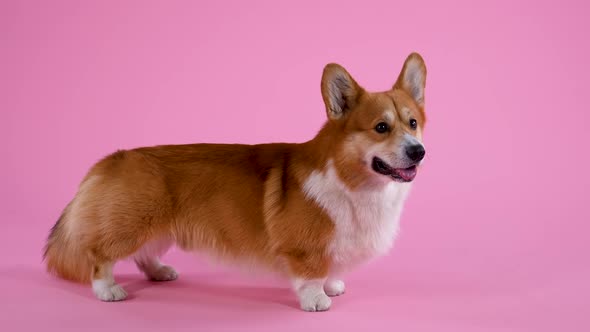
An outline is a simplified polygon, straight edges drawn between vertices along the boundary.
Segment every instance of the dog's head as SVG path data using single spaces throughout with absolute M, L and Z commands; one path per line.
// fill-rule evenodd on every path
M 354 187 L 362 184 L 393 181 L 402 182 L 410 182 L 416 177 L 418 167 L 425 155 L 425 149 L 422 143 L 422 132 L 425 124 L 424 103 L 424 94 L 426 75 L 426 67 L 421 55 L 412 52 L 407 58 L 396 82 L 389 91 L 374 93 L 365 91 L 341 65 L 331 63 L 325 67 L 323 74 L 321 88 L 329 120 L 327 126 L 331 138 L 337 140 L 332 153 L 336 169 L 341 177 Z

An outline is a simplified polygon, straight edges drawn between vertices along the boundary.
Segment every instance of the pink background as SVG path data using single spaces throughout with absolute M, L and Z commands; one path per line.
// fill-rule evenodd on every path
M 315 329 L 413 331 L 590 331 L 589 200 L 588 108 L 585 102 L 590 65 L 588 3 L 583 1 L 317 1 L 287 3 L 250 1 L 8 1 L 0 2 L 0 143 L 1 205 L 0 320 L 5 331 L 66 327 L 157 330 L 180 326 L 205 331 L 234 327 L 256 330 L 291 331 Z M 231 269 L 212 267 L 194 256 L 174 250 L 167 258 L 182 274 L 174 283 L 155 284 L 145 281 L 128 262 L 118 265 L 115 273 L 133 296 L 129 301 L 112 304 L 96 301 L 88 288 L 47 277 L 40 259 L 45 237 L 92 162 L 116 149 L 168 143 L 304 141 L 313 137 L 325 119 L 319 88 L 322 67 L 329 62 L 340 62 L 369 90 L 385 90 L 394 82 L 406 55 L 418 50 L 427 61 L 427 158 L 406 207 L 399 240 L 391 254 L 349 275 L 347 294 L 336 299 L 330 312 L 317 314 L 301 313 L 286 283 L 261 277 L 247 277 Z

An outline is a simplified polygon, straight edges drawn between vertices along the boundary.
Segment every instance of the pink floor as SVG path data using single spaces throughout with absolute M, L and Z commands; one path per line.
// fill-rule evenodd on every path
M 542 253 L 535 247 L 505 250 L 510 243 L 498 237 L 497 248 L 484 249 L 471 243 L 461 243 L 455 231 L 434 227 L 440 238 L 427 244 L 420 243 L 422 238 L 431 236 L 418 212 L 408 213 L 403 234 L 393 254 L 350 275 L 347 281 L 347 293 L 335 299 L 329 313 L 305 313 L 298 310 L 298 305 L 286 283 L 263 276 L 244 275 L 239 271 L 213 266 L 202 260 L 174 250 L 166 259 L 182 273 L 179 280 L 163 283 L 148 282 L 126 261 L 116 268 L 118 281 L 125 286 L 131 297 L 126 302 L 104 303 L 95 299 L 88 287 L 72 284 L 47 276 L 39 262 L 39 252 L 21 247 L 38 245 L 43 234 L 4 229 L 2 241 L 16 244 L 6 254 L 0 269 L 0 291 L 4 298 L 0 316 L 8 331 L 59 330 L 64 327 L 80 330 L 107 328 L 113 331 L 125 331 L 136 328 L 146 331 L 166 331 L 170 328 L 188 328 L 199 331 L 224 330 L 228 328 L 256 331 L 294 331 L 323 329 L 389 331 L 585 331 L 590 325 L 588 298 L 590 294 L 588 262 L 581 259 L 587 253 L 578 253 L 579 257 Z M 450 220 L 458 216 L 441 210 L 440 220 Z M 420 211 L 415 203 L 412 210 Z M 504 223 L 516 222 L 505 218 Z
M 196 332 L 235 329 L 257 331 L 536 331 L 590 331 L 590 178 L 588 84 L 590 65 L 588 2 L 579 1 L 367 1 L 298 1 L 288 5 L 273 1 L 165 1 L 155 4 L 142 1 L 2 1 L 0 3 L 0 253 L 0 330 L 5 331 L 60 331 L 65 327 L 74 330 L 144 331 L 186 328 Z M 321 70 L 327 62 L 340 62 L 369 90 L 387 90 L 395 80 L 406 55 L 417 50 L 425 57 L 429 72 L 426 91 L 428 121 L 425 131 L 426 159 L 413 188 L 402 219 L 402 232 L 391 254 L 353 272 L 347 279 L 347 290 L 326 313 L 302 313 L 286 283 L 266 276 L 248 276 L 239 271 L 210 265 L 199 258 L 175 250 L 165 259 L 182 274 L 179 280 L 167 283 L 147 283 L 129 262 L 117 265 L 116 276 L 131 294 L 129 301 L 105 304 L 95 300 L 89 288 L 61 281 L 45 274 L 41 256 L 44 239 L 91 163 L 115 149 L 149 145 L 197 142 L 300 142 L 312 137 L 325 119 L 319 88 Z

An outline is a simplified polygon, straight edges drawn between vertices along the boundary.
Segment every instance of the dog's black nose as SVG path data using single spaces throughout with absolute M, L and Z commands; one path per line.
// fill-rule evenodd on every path
M 417 162 L 421 161 L 424 157 L 425 153 L 425 149 L 424 148 L 421 144 L 416 144 L 418 145 L 412 145 L 407 147 L 406 150 L 406 154 L 412 161 Z

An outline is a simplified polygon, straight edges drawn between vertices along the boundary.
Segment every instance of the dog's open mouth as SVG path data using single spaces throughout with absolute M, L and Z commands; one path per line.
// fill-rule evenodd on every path
M 416 165 L 406 168 L 393 168 L 381 159 L 377 157 L 373 157 L 372 166 L 373 170 L 380 174 L 384 175 L 389 176 L 395 180 L 406 182 L 412 181 L 415 177 L 417 173 L 417 169 Z

